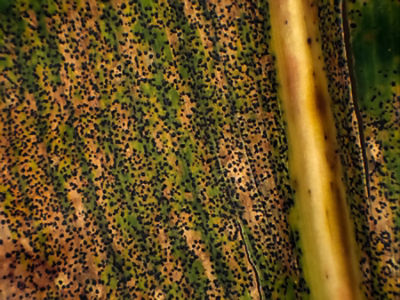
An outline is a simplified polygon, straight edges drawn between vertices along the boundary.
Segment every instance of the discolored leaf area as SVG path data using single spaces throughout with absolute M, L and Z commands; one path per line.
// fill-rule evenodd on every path
M 315 291 L 308 274 L 313 267 L 304 257 L 306 239 L 299 222 L 302 218 L 298 205 L 299 177 L 292 172 L 291 145 L 287 130 L 290 120 L 283 104 L 283 85 L 278 68 L 279 49 L 273 40 L 271 18 L 271 1 L 107 0 L 0 0 L 0 299 L 315 299 Z M 344 3 L 339 1 L 301 1 L 306 8 L 307 30 L 313 34 L 307 40 L 317 71 L 317 91 L 319 118 L 327 130 L 326 157 L 337 180 L 330 188 L 344 206 L 336 205 L 333 213 L 350 224 L 331 229 L 353 237 L 355 256 L 351 260 L 361 281 L 355 288 L 367 299 L 391 299 L 398 296 L 399 156 L 399 50 L 396 42 L 399 4 L 393 1 Z
M 286 139 L 281 111 L 277 96 L 274 60 L 269 47 L 268 3 L 236 3 L 161 1 L 120 2 L 82 1 L 77 2 L 17 1 L 2 17 L 2 86 L 1 141 L 2 207 L 1 284 L 2 296 L 52 298 L 159 299 L 248 298 L 261 299 L 286 295 L 293 297 L 307 292 L 295 250 L 296 234 L 289 229 L 287 217 L 293 198 L 288 176 Z
M 350 65 L 353 74 L 353 92 L 359 112 L 360 126 L 363 132 L 366 176 L 369 210 L 367 214 L 371 249 L 369 253 L 371 261 L 371 274 L 373 288 L 376 292 L 378 298 L 387 299 L 394 299 L 400 296 L 400 238 L 399 233 L 400 227 L 400 210 L 399 206 L 400 194 L 400 65 L 400 34 L 398 30 L 400 26 L 400 3 L 396 1 L 350 1 L 347 6 L 349 48 L 352 61 Z

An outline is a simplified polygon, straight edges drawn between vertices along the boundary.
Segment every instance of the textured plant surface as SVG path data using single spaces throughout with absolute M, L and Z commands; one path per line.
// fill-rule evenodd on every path
M 314 296 L 306 275 L 310 267 L 304 263 L 304 247 L 296 219 L 297 181 L 290 172 L 287 120 L 282 103 L 282 85 L 277 69 L 277 47 L 272 40 L 271 12 L 269 1 L 216 1 L 150 0 L 134 1 L 0 0 L 0 299 L 305 299 Z M 343 185 L 346 205 L 356 245 L 356 261 L 362 284 L 353 288 L 361 290 L 366 299 L 395 299 L 399 292 L 400 105 L 399 2 L 387 0 L 353 1 L 304 1 L 310 7 L 306 18 L 316 21 L 314 36 L 306 38 L 312 53 L 316 54 L 329 98 L 329 108 L 320 105 L 319 112 L 331 111 L 334 128 L 327 138 L 336 146 L 326 150 L 337 175 Z
M 400 27 L 400 3 L 395 1 L 359 1 L 349 3 L 347 9 L 349 24 L 350 50 L 353 54 L 354 79 L 353 84 L 353 94 L 359 108 L 359 121 L 363 129 L 363 145 L 369 210 L 368 215 L 369 238 L 370 248 L 368 254 L 370 258 L 371 278 L 373 288 L 381 298 L 395 298 L 400 296 L 400 201 L 400 46 L 400 31 L 395 29 Z

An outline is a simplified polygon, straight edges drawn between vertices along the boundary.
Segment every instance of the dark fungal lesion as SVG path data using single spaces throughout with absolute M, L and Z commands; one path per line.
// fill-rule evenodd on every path
M 284 293 L 288 281 L 297 294 L 301 294 L 301 287 L 296 285 L 299 269 L 290 259 L 292 246 L 283 230 L 287 225 L 280 211 L 290 193 L 283 157 L 286 149 L 281 135 L 284 131 L 275 92 L 273 59 L 267 51 L 268 35 L 267 6 L 257 7 L 250 2 L 220 4 L 172 1 L 129 3 L 87 1 L 75 2 L 17 1 L 9 7 L 11 15 L 2 15 L 1 47 L 7 50 L 2 67 L 2 128 L 1 191 L 5 196 L 2 202 L 4 245 L 11 248 L 1 259 L 14 273 L 2 274 L 1 286 L 12 286 L 11 297 L 113 298 L 135 297 L 196 298 L 229 298 L 243 296 L 259 298 L 261 294 Z M 230 217 L 241 218 L 246 214 L 254 215 L 253 223 L 246 225 L 250 242 L 244 243 L 237 227 L 230 228 L 235 238 L 226 240 Z M 228 161 L 239 167 L 232 174 L 244 174 L 240 187 L 230 181 Z M 269 268 L 281 259 L 287 264 L 284 268 Z M 254 265 L 263 273 L 261 282 L 255 278 Z M 266 225 L 266 217 L 273 219 L 279 226 Z M 276 247 L 278 241 L 285 258 L 279 257 Z M 246 197 L 249 205 L 244 209 L 240 193 Z M 243 135 L 233 129 L 239 120 Z M 245 254 L 252 250 L 253 263 Z M 270 236 L 266 244 L 262 241 L 264 235 Z M 24 285 L 18 283 L 22 277 L 26 278 Z M 232 133 L 231 140 L 223 137 Z
M 330 94 L 333 100 L 333 109 L 340 147 L 338 152 L 343 165 L 347 166 L 343 175 L 347 186 L 348 201 L 355 227 L 357 240 L 363 253 L 360 264 L 363 275 L 363 284 L 366 288 L 367 297 L 391 297 L 396 294 L 396 285 L 393 281 L 393 275 L 384 278 L 380 270 L 389 264 L 394 271 L 398 266 L 392 264 L 396 243 L 392 239 L 391 247 L 385 247 L 385 259 L 382 251 L 378 250 L 380 246 L 378 234 L 383 228 L 396 229 L 397 208 L 382 208 L 381 203 L 389 203 L 393 200 L 390 195 L 398 194 L 397 189 L 392 184 L 396 177 L 395 169 L 392 164 L 396 159 L 386 159 L 395 153 L 391 152 L 395 147 L 395 141 L 389 138 L 391 130 L 398 131 L 398 126 L 387 120 L 394 120 L 398 108 L 393 101 L 398 95 L 391 82 L 393 79 L 398 87 L 398 73 L 393 62 L 399 51 L 393 51 L 398 45 L 390 45 L 396 33 L 392 32 L 398 19 L 394 16 L 399 14 L 399 4 L 394 2 L 364 1 L 343 1 L 338 10 L 342 14 L 341 19 L 323 17 L 322 30 L 326 34 L 322 37 L 323 41 L 325 61 L 330 62 L 337 52 L 337 63 L 327 64 L 327 69 L 330 80 Z M 328 6 L 321 6 L 320 10 L 321 16 L 332 13 Z M 386 154 L 382 147 L 384 143 L 393 145 Z M 351 90 L 347 89 L 351 84 Z M 353 125 L 358 123 L 358 127 Z
M 284 123 L 276 91 L 275 60 L 268 49 L 270 29 L 267 2 L 240 1 L 233 3 L 206 1 L 11 1 L 2 0 L 0 4 L 0 124 L 0 264 L 7 267 L 0 271 L 0 297 L 51 298 L 143 298 L 188 299 L 207 298 L 218 299 L 274 297 L 299 298 L 309 293 L 299 262 L 298 234 L 288 226 L 287 216 L 293 202 L 292 189 L 288 181 L 287 148 Z M 232 217 L 241 220 L 248 242 L 232 223 Z M 335 93 L 335 99 L 346 99 L 343 85 Z M 346 153 L 342 159 L 353 165 L 354 155 Z M 388 237 L 384 235 L 380 238 L 387 248 Z M 344 84 L 335 78 L 333 85 Z M 338 70 L 330 70 L 333 78 Z

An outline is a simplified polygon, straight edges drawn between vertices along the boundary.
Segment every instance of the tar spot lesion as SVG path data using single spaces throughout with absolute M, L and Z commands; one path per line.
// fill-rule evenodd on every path
M 18 0 L 8 8 L 9 14 L 1 13 L 0 100 L 0 264 L 6 267 L 0 271 L 0 297 L 23 298 L 101 299 L 116 298 L 194 299 L 205 296 L 214 299 L 233 299 L 247 294 L 255 299 L 285 293 L 290 285 L 297 298 L 309 292 L 303 277 L 296 240 L 286 218 L 293 203 L 293 187 L 289 184 L 285 127 L 277 93 L 275 59 L 269 48 L 270 34 L 268 3 L 213 1 L 204 2 L 186 1 L 29 1 Z M 352 116 L 346 103 L 347 75 L 337 67 L 344 55 L 335 55 L 325 36 L 321 41 L 332 60 L 328 65 L 331 92 L 342 110 L 339 124 L 348 130 Z M 336 24 L 332 12 L 322 8 L 326 24 Z M 353 166 L 358 158 L 349 152 L 340 157 Z M 389 240 L 385 234 L 381 239 L 386 246 Z

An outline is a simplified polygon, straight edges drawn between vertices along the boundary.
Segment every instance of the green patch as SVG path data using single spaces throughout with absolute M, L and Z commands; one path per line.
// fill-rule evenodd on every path
M 360 14 L 354 14 L 354 22 L 356 26 L 352 31 L 352 46 L 354 51 L 355 63 L 355 73 L 357 81 L 357 89 L 361 108 L 373 116 L 389 119 L 387 115 L 388 109 L 381 103 L 386 103 L 391 97 L 391 91 L 390 82 L 394 81 L 400 84 L 400 31 L 397 29 L 400 28 L 400 3 L 393 1 L 369 1 L 367 5 L 360 7 Z M 397 74 L 393 72 L 397 70 Z
M 13 5 L 14 0 L 0 0 L 0 13 L 3 14 L 7 14 L 11 8 L 12 3 Z

